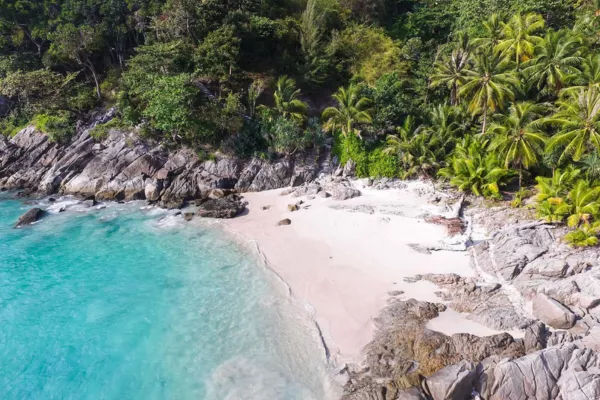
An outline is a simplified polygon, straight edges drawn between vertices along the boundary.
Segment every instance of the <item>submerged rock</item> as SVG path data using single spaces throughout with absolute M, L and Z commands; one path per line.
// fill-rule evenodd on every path
M 45 213 L 46 212 L 39 208 L 33 208 L 29 210 L 25 213 L 26 214 L 21 215 L 15 225 L 15 228 L 34 223 L 43 217 Z

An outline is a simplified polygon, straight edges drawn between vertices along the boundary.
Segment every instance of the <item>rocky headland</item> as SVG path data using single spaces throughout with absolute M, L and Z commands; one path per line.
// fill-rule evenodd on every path
M 47 136 L 29 126 L 10 139 L 0 136 L 0 190 L 22 190 L 24 195 L 76 194 L 86 202 L 144 200 L 165 208 L 181 208 L 191 203 L 195 208 L 182 214 L 187 221 L 195 216 L 238 219 L 232 228 L 255 232 L 259 226 L 264 241 L 274 241 L 272 247 L 284 247 L 292 241 L 303 254 L 304 271 L 283 271 L 283 277 L 300 282 L 294 289 L 316 304 L 318 322 L 334 320 L 324 333 L 327 341 L 354 346 L 369 338 L 362 361 L 340 366 L 340 375 L 346 380 L 343 399 L 366 400 L 424 399 L 443 400 L 484 399 L 600 399 L 600 275 L 598 250 L 576 250 L 562 243 L 562 227 L 536 221 L 526 209 L 485 205 L 431 185 L 409 187 L 401 181 L 365 180 L 362 187 L 343 177 L 352 175 L 352 163 L 341 168 L 328 151 L 269 162 L 260 159 L 240 160 L 222 155 L 213 160 L 202 160 L 190 149 L 171 150 L 141 138 L 134 132 L 111 130 L 105 140 L 98 142 L 89 135 L 92 128 L 113 118 L 113 109 L 80 124 L 75 137 L 67 145 L 50 142 Z M 361 238 L 376 252 L 386 251 L 383 238 L 403 228 L 409 230 L 394 250 L 395 263 L 411 264 L 396 283 L 396 272 L 374 266 L 357 271 L 352 281 L 333 282 L 336 275 L 347 273 L 347 269 L 322 269 L 323 265 L 359 263 L 360 248 L 344 259 L 326 239 L 333 232 L 324 231 L 320 244 L 329 246 L 309 254 L 300 245 L 303 229 L 315 229 L 317 218 L 324 224 L 354 215 L 352 223 L 335 227 L 339 230 L 372 230 L 371 237 Z M 497 333 L 489 335 L 442 332 L 435 323 L 449 312 Z M 379 294 L 386 293 L 387 304 L 376 319 L 371 313 L 381 302 L 369 300 L 371 285 L 359 291 L 360 281 L 384 273 L 382 282 L 373 281 Z M 451 262 L 443 272 L 427 267 L 453 258 L 455 253 L 468 253 L 471 274 L 458 273 Z M 339 308 L 358 307 L 347 319 L 334 317 L 336 310 L 318 306 L 334 301 L 323 293 L 333 291 L 341 303 Z M 361 339 L 344 341 L 338 328 L 348 321 L 357 325 L 352 333 Z M 265 246 L 271 262 L 278 265 L 290 262 L 289 257 L 301 254 L 290 252 L 286 258 Z M 36 207 L 16 223 L 20 225 L 35 222 L 44 212 Z M 430 298 L 418 298 L 423 284 L 436 288 Z M 245 193 L 266 191 L 287 187 L 273 195 L 254 197 Z M 356 200 L 366 189 L 375 200 Z M 417 232 L 416 226 L 444 226 L 445 231 L 428 228 Z M 373 193 L 384 189 L 395 194 L 381 198 Z M 315 284 L 309 280 L 320 274 L 329 274 Z M 436 241 L 423 243 L 435 231 Z M 370 318 L 375 329 L 364 325 Z M 242 216 L 249 205 L 251 216 Z M 266 220 L 265 225 L 256 225 L 258 220 Z M 387 291 L 394 286 L 404 290 Z M 465 208 L 465 199 L 473 204 Z M 314 212 L 313 219 L 304 216 Z

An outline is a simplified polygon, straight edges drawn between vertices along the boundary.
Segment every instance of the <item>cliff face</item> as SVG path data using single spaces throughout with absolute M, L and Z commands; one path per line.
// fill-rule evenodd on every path
M 272 163 L 257 159 L 245 160 L 225 157 L 212 161 L 201 161 L 195 152 L 186 148 L 170 152 L 160 145 L 154 145 L 140 138 L 133 132 L 111 130 L 105 141 L 97 142 L 90 135 L 90 130 L 98 124 L 105 123 L 113 118 L 115 111 L 111 109 L 105 113 L 96 115 L 89 124 L 81 124 L 70 143 L 63 145 L 51 142 L 45 134 L 38 132 L 32 127 L 25 128 L 11 139 L 0 136 L 0 189 L 24 189 L 45 194 L 61 193 L 88 196 L 93 195 L 102 200 L 124 200 L 145 199 L 165 204 L 202 197 L 211 189 L 236 189 L 241 192 L 269 190 L 291 185 L 296 186 L 312 180 L 321 172 L 331 172 L 329 152 L 319 155 L 308 155 L 303 158 L 288 158 Z

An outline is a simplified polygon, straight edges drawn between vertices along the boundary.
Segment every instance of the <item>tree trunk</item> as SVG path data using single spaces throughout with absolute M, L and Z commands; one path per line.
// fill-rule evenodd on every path
M 456 106 L 457 104 L 457 86 L 455 82 L 452 86 L 451 91 L 451 104 L 452 106 Z
M 97 74 L 94 67 L 92 63 L 88 61 L 88 62 L 85 63 L 86 67 L 91 71 L 95 84 L 96 94 L 99 100 L 100 98 L 101 100 L 101 95 L 98 78 Z
M 487 106 L 484 106 L 483 115 L 482 131 L 481 133 L 482 135 L 485 134 L 486 129 L 487 125 Z
M 522 163 L 519 163 L 519 178 L 518 182 L 519 190 L 521 190 L 522 186 Z

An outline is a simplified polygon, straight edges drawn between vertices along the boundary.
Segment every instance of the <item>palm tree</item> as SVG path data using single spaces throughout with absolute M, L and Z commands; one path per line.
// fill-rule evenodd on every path
M 500 42 L 503 37 L 502 35 L 503 29 L 503 22 L 501 18 L 498 14 L 494 13 L 488 20 L 483 22 L 483 28 L 484 32 L 483 36 L 474 40 L 474 45 L 480 48 L 495 48 Z
M 514 58 L 517 68 L 519 68 L 521 62 L 526 61 L 533 56 L 535 45 L 541 42 L 543 39 L 535 34 L 543 28 L 545 24 L 543 19 L 540 14 L 530 13 L 525 14 L 517 13 L 506 23 L 502 22 L 503 29 L 502 32 L 502 38 L 497 46 L 497 50 L 501 51 L 505 56 Z
M 435 121 L 432 127 L 415 127 L 413 116 L 407 117 L 403 124 L 397 128 L 398 135 L 388 135 L 384 154 L 397 154 L 403 173 L 402 179 L 406 179 L 415 176 L 422 176 L 431 177 L 441 166 L 447 154 L 449 143 L 454 140 L 452 124 L 448 122 L 449 115 L 442 105 L 432 111 L 432 122 Z
M 466 80 L 466 76 L 465 72 L 467 68 L 470 57 L 470 53 L 460 49 L 456 49 L 451 54 L 449 58 L 443 62 L 436 62 L 434 73 L 430 79 L 431 81 L 430 86 L 435 87 L 443 85 L 447 86 L 450 90 L 451 97 L 450 100 L 451 105 L 457 105 L 459 101 L 458 96 L 458 90 L 462 84 L 464 84 Z
M 295 80 L 284 75 L 279 78 L 277 82 L 276 89 L 274 93 L 274 103 L 275 101 L 274 109 L 278 114 L 284 117 L 289 117 L 299 122 L 304 120 L 308 107 L 306 103 L 302 101 L 298 98 L 302 90 L 296 88 L 296 84 Z
M 564 161 L 570 155 L 574 161 L 579 161 L 588 151 L 600 150 L 600 92 L 594 87 L 571 94 L 557 102 L 559 108 L 557 112 L 550 117 L 545 119 L 545 123 L 556 126 L 561 130 L 556 135 L 552 137 L 548 143 L 547 150 L 552 151 L 558 148 L 563 149 L 559 161 L 560 162 Z
M 514 100 L 514 88 L 518 86 L 519 82 L 513 71 L 507 71 L 507 61 L 502 59 L 499 53 L 493 52 L 487 54 L 483 53 L 478 55 L 475 60 L 475 65 L 473 69 L 465 71 L 467 77 L 465 83 L 459 90 L 459 95 L 472 98 L 469 104 L 469 111 L 474 114 L 483 114 L 483 120 L 481 134 L 486 132 L 488 112 L 495 112 L 498 108 L 502 108 L 506 102 Z
M 555 95 L 559 93 L 568 79 L 569 75 L 578 72 L 577 66 L 581 63 L 582 59 L 579 55 L 578 48 L 580 42 L 577 38 L 562 31 L 554 32 L 550 31 L 546 36 L 542 42 L 535 47 L 537 56 L 523 64 L 523 73 L 537 88 L 540 92 L 544 89 L 551 92 Z
M 600 55 L 590 55 L 582 60 L 580 70 L 576 70 L 565 78 L 565 83 L 572 86 L 563 89 L 561 93 L 567 94 L 579 91 L 579 90 L 595 86 L 597 89 L 600 88 Z
M 490 126 L 490 131 L 496 136 L 490 150 L 497 150 L 500 156 L 504 161 L 505 168 L 512 166 L 517 168 L 519 172 L 519 190 L 522 186 L 522 176 L 523 168 L 527 169 L 539 163 L 545 142 L 545 138 L 543 133 L 540 129 L 540 124 L 538 120 L 543 112 L 547 109 L 547 106 L 529 102 L 515 103 L 510 107 L 508 116 L 502 116 L 497 123 Z
M 328 131 L 333 131 L 340 129 L 343 135 L 347 135 L 353 133 L 360 137 L 360 132 L 356 127 L 357 124 L 366 124 L 372 122 L 372 117 L 371 100 L 360 96 L 358 88 L 355 84 L 350 84 L 348 88 L 340 87 L 336 93 L 332 96 L 338 104 L 337 107 L 328 107 L 323 112 L 322 117 L 325 121 L 324 129 Z

